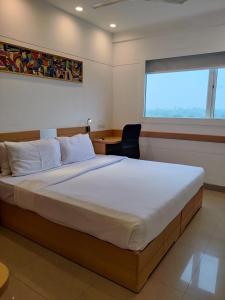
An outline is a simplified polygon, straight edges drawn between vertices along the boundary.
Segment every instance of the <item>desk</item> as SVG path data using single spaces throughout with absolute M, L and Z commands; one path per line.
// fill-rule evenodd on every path
M 8 281 L 9 273 L 8 269 L 4 264 L 0 263 L 0 297 L 3 294 L 4 290 L 6 287 Z
M 114 136 L 110 137 L 109 137 L 94 139 L 93 142 L 94 149 L 96 154 L 107 154 L 107 146 L 120 143 L 121 141 L 121 137 L 117 137 Z

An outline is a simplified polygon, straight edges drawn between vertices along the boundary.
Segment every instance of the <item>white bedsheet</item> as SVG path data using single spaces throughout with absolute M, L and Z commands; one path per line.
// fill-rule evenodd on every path
M 172 221 L 185 205 L 197 192 L 203 183 L 204 173 L 203 168 L 180 165 L 138 160 L 112 156 L 99 156 L 89 161 L 73 164 L 33 175 L 15 178 L 9 177 L 0 178 L 0 191 L 2 185 L 8 186 L 8 195 L 11 186 L 11 196 L 13 186 L 13 197 L 5 197 L 0 193 L 1 199 L 15 205 L 31 210 L 52 221 L 87 233 L 125 249 L 136 250 L 142 250 L 152 240 Z

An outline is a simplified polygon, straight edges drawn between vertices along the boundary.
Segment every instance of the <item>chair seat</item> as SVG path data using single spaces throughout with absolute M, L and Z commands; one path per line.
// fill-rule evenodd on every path
M 140 157 L 139 145 L 138 144 L 134 145 L 124 145 L 121 143 L 113 145 L 108 145 L 107 152 L 107 154 L 111 155 L 126 156 L 130 158 L 134 158 L 139 159 Z

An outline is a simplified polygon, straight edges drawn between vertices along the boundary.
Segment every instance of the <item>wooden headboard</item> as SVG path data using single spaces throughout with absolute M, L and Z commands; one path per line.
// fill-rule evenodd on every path
M 39 130 L 36 130 L 32 131 L 13 132 L 5 133 L 0 133 L 0 142 L 9 141 L 17 142 L 28 141 L 36 140 L 40 139 L 40 132 Z M 57 131 L 57 136 L 71 136 L 80 133 L 87 133 L 88 131 L 88 127 L 86 126 L 82 127 L 64 128 L 58 128 Z
M 88 126 L 83 126 L 85 127 L 81 127 L 65 128 L 58 128 L 57 131 L 57 136 L 59 137 L 68 136 L 72 136 L 80 133 L 84 133 L 83 134 L 88 132 Z
M 28 141 L 36 140 L 40 139 L 40 131 L 38 130 L 34 130 L 36 131 L 32 131 L 14 132 L 4 133 L 0 133 L 0 142 L 9 141 L 17 142 Z

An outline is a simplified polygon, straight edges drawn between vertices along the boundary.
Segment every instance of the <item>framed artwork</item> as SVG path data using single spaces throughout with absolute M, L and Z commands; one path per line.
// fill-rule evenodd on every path
M 0 71 L 7 72 L 18 73 L 16 74 L 35 76 L 54 79 L 67 81 L 72 82 L 83 82 L 83 62 L 43 52 L 14 45 L 2 42 L 0 42 Z

